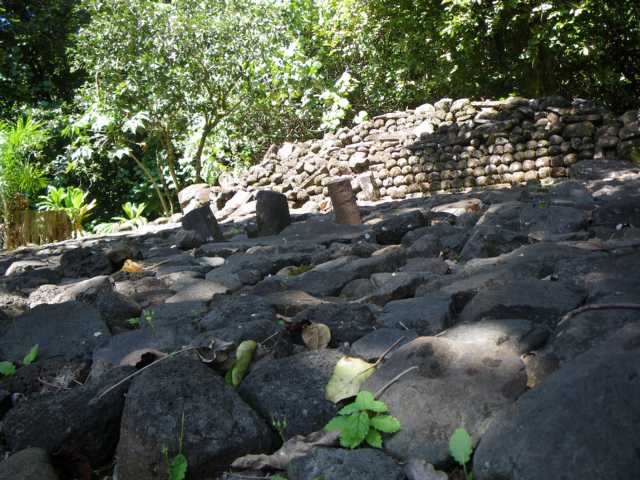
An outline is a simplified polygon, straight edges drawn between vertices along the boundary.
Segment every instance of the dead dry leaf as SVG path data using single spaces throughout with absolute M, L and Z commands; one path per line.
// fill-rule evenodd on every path
M 285 442 L 281 448 L 271 455 L 261 454 L 256 455 L 250 454 L 235 460 L 231 466 L 236 469 L 247 470 L 260 470 L 267 469 L 286 470 L 287 466 L 292 460 L 305 456 L 315 447 L 331 447 L 336 445 L 340 434 L 339 431 L 326 432 L 322 429 L 306 436 L 296 435 Z
M 327 325 L 319 323 L 310 323 L 303 328 L 302 334 L 302 338 L 306 346 L 311 350 L 319 350 L 327 348 L 331 339 L 331 331 Z
M 344 357 L 339 360 L 329 381 L 326 388 L 325 397 L 328 400 L 337 403 L 342 400 L 357 395 L 363 382 L 375 372 L 375 365 L 353 357 Z
M 130 259 L 126 259 L 128 260 L 125 260 L 124 264 L 121 270 L 122 272 L 133 273 L 141 272 L 144 268 L 139 264 Z
M 154 349 L 146 348 L 148 349 L 142 349 L 136 350 L 131 352 L 123 358 L 120 362 L 119 366 L 134 366 L 132 367 L 140 366 L 141 363 L 147 364 L 167 356 L 164 352 Z

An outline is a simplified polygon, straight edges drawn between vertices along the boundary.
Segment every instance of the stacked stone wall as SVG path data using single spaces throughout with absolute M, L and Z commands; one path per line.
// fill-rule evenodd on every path
M 344 128 L 321 139 L 286 144 L 271 148 L 260 164 L 253 166 L 239 182 L 241 188 L 252 191 L 267 188 L 283 193 L 293 205 L 298 206 L 310 200 L 319 201 L 328 194 L 327 184 L 337 176 L 351 176 L 359 199 L 391 198 L 399 199 L 428 192 L 498 184 L 518 183 L 567 176 L 572 165 L 587 159 L 628 159 L 634 150 L 640 146 L 640 125 L 637 110 L 617 115 L 587 100 L 569 100 L 559 97 L 538 99 L 511 98 L 498 101 L 473 101 L 469 99 L 445 99 L 410 110 L 394 112 L 378 116 L 351 129 Z

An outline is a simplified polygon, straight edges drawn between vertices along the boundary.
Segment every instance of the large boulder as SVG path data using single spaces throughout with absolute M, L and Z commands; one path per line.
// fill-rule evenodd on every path
M 137 317 L 141 311 L 141 307 L 133 301 L 128 299 L 114 290 L 114 282 L 107 276 L 99 276 L 66 286 L 52 286 L 44 285 L 30 295 L 29 302 L 31 308 L 43 304 L 54 304 L 72 301 L 78 301 L 95 307 L 100 313 L 103 319 L 111 329 L 126 328 L 126 320 L 132 317 Z
M 287 199 L 285 195 L 272 191 L 266 190 L 262 190 L 257 193 L 256 198 L 257 202 L 256 207 L 256 218 L 258 233 L 259 236 L 277 235 L 291 223 L 291 219 Z
M 0 463 L 0 480 L 57 480 L 59 478 L 51 464 L 48 453 L 44 450 L 39 448 L 28 448 L 17 453 Z
M 74 301 L 51 305 L 39 305 L 27 313 L 16 318 L 10 327 L 0 338 L 0 358 L 15 362 L 21 361 L 34 345 L 39 345 L 39 358 L 44 359 L 58 357 L 70 360 L 84 358 L 89 358 L 92 352 L 107 341 L 110 336 L 109 330 L 101 318 L 99 312 L 94 308 L 79 302 Z
M 112 273 L 114 268 L 109 258 L 103 251 L 96 249 L 84 247 L 81 247 L 65 251 L 60 258 L 60 268 L 64 276 L 72 278 L 91 277 L 102 275 L 108 275 Z
M 479 480 L 490 480 L 498 478 L 523 480 L 549 478 L 575 480 L 589 478 L 634 478 L 640 474 L 640 437 L 636 429 L 640 422 L 640 324 L 634 323 L 622 329 L 608 341 L 578 357 L 548 378 L 539 386 L 523 395 L 514 405 L 504 410 L 483 436 L 473 460 L 474 473 Z
M 295 459 L 288 464 L 287 473 L 290 480 L 306 480 L 320 478 L 327 480 L 404 480 L 404 475 L 401 467 L 381 451 L 368 448 L 353 450 L 349 450 L 333 448 L 316 448 L 306 456 Z
M 421 458 L 432 464 L 443 464 L 449 456 L 448 441 L 455 429 L 462 426 L 476 439 L 484 433 L 497 413 L 515 400 L 526 388 L 526 378 L 524 365 L 517 354 L 510 350 L 497 347 L 493 341 L 472 343 L 459 342 L 439 337 L 419 337 L 392 353 L 386 360 L 364 384 L 362 389 L 376 392 L 412 366 L 418 369 L 404 375 L 386 389 L 379 398 L 387 404 L 391 413 L 398 418 L 402 426 L 401 430 L 385 441 L 384 449 L 398 459 Z
M 421 335 L 434 335 L 442 331 L 449 325 L 451 317 L 451 295 L 444 293 L 437 292 L 418 297 L 392 301 L 386 304 L 380 314 L 378 314 L 378 319 L 386 328 L 402 328 L 414 330 Z
M 559 321 L 563 315 L 579 306 L 585 298 L 585 293 L 564 282 L 557 282 L 534 279 L 523 279 L 512 281 L 508 283 L 490 284 L 477 294 L 465 307 L 460 316 L 461 321 L 471 322 L 486 318 L 523 318 L 552 327 Z
M 214 477 L 223 470 L 237 457 L 251 453 L 263 453 L 272 446 L 272 435 L 264 421 L 243 402 L 234 388 L 228 386 L 220 376 L 199 361 L 183 356 L 166 361 L 136 378 L 129 391 L 123 415 L 117 454 L 119 478 L 125 479 L 148 480 L 168 477 L 163 451 L 165 447 L 171 457 L 177 454 L 182 442 L 182 451 L 188 459 L 189 477 L 195 480 Z
M 91 381 L 82 386 L 58 393 L 33 397 L 21 402 L 8 413 L 4 420 L 3 431 L 10 451 L 18 451 L 28 447 L 39 447 L 50 453 L 60 450 L 86 458 L 94 466 L 102 466 L 111 460 L 117 443 L 120 418 L 124 404 L 125 394 L 129 386 L 126 382 L 109 391 L 106 395 L 100 396 L 108 389 L 117 384 L 134 370 L 130 368 L 119 368 L 111 371 L 98 381 Z
M 305 435 L 323 428 L 329 420 L 335 416 L 339 408 L 331 402 L 325 399 L 325 388 L 341 355 L 336 350 L 323 350 L 316 352 L 306 352 L 280 359 L 263 362 L 244 379 L 240 386 L 240 393 L 244 399 L 258 411 L 262 417 L 272 422 L 280 422 L 284 424 L 282 433 L 286 439 L 296 435 Z

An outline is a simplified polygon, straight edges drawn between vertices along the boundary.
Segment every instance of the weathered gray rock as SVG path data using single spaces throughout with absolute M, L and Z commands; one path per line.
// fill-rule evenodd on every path
M 635 323 L 624 328 L 604 344 L 580 356 L 520 398 L 511 408 L 506 409 L 484 434 L 474 457 L 474 472 L 479 480 L 502 478 L 518 479 L 563 478 L 568 480 L 590 478 L 630 478 L 640 473 L 640 458 L 637 454 L 640 444 L 636 426 L 640 423 L 640 325 Z
M 196 208 L 185 214 L 182 218 L 182 227 L 186 230 L 191 230 L 196 231 L 205 242 L 222 241 L 223 237 L 216 219 L 209 205 L 209 204 Z
M 228 288 L 224 285 L 214 281 L 204 280 L 198 280 L 181 289 L 174 295 L 166 299 L 166 303 L 175 303 L 199 301 L 202 302 L 207 302 L 213 299 L 217 295 L 223 295 L 228 292 Z
M 276 235 L 286 228 L 291 222 L 290 214 L 287 199 L 285 195 L 273 191 L 265 190 L 260 190 L 256 196 L 257 201 L 256 210 L 256 219 L 259 236 L 263 236 Z
M 421 210 L 412 210 L 408 212 L 388 217 L 374 224 L 372 228 L 377 242 L 382 245 L 400 244 L 403 238 L 409 231 L 426 226 L 426 218 Z
M 58 480 L 58 476 L 50 463 L 49 456 L 45 450 L 38 448 L 29 448 L 16 453 L 0 463 L 0 480 Z
M 465 322 L 473 322 L 485 318 L 503 319 L 510 318 L 523 318 L 536 323 L 541 323 L 552 327 L 561 320 L 562 315 L 579 306 L 585 297 L 585 293 L 563 282 L 556 282 L 533 279 L 513 280 L 506 284 L 494 284 L 484 288 L 466 305 L 459 318 Z
M 397 342 L 400 341 L 399 345 L 403 345 L 416 338 L 417 336 L 416 332 L 412 330 L 408 330 L 388 328 L 379 328 L 359 339 L 351 345 L 351 355 L 363 358 L 368 361 L 376 360 L 389 348 Z
M 570 207 L 558 206 L 553 205 L 549 206 L 544 203 L 541 203 L 536 206 L 528 206 L 523 209 L 520 214 L 521 229 L 527 232 L 538 240 L 557 234 L 566 234 L 573 233 L 586 228 L 589 218 L 588 213 L 584 210 Z
M 0 338 L 0 358 L 15 362 L 21 361 L 34 345 L 39 344 L 39 358 L 43 359 L 58 357 L 69 359 L 88 358 L 95 349 L 108 341 L 110 334 L 98 311 L 90 306 L 75 301 L 51 305 L 41 305 L 17 318 L 9 328 Z
M 330 346 L 335 347 L 341 346 L 344 343 L 352 343 L 374 330 L 378 325 L 376 319 L 369 306 L 349 303 L 343 304 L 325 303 L 307 309 L 296 315 L 291 321 L 295 323 L 322 323 L 328 326 L 331 331 L 331 341 Z
M 182 250 L 194 249 L 199 247 L 205 243 L 205 240 L 199 232 L 194 230 L 179 230 L 175 236 L 175 241 L 178 248 Z
M 111 274 L 114 268 L 108 256 L 102 251 L 97 249 L 81 247 L 64 252 L 60 258 L 60 268 L 64 276 L 72 278 L 91 277 Z
M 182 438 L 182 450 L 188 459 L 190 478 L 197 479 L 209 478 L 222 471 L 236 458 L 245 454 L 266 452 L 272 445 L 272 437 L 267 425 L 246 405 L 233 388 L 225 384 L 221 377 L 199 361 L 184 357 L 177 357 L 161 364 L 136 378 L 129 391 L 123 415 L 117 452 L 119 477 L 124 479 L 131 478 L 140 480 L 166 478 L 167 472 L 162 450 L 166 447 L 171 457 L 179 452 L 178 438 Z
M 325 301 L 312 296 L 305 292 L 296 290 L 286 290 L 288 291 L 275 292 L 265 295 L 264 297 L 276 310 L 279 314 L 291 317 L 310 307 L 316 306 L 325 303 Z
M 102 318 L 111 330 L 126 328 L 126 320 L 139 315 L 141 311 L 140 305 L 116 292 L 112 280 L 106 276 L 100 276 L 72 284 L 68 286 L 60 287 L 44 285 L 30 295 L 29 302 L 31 308 L 43 304 L 54 304 L 72 301 L 78 301 L 94 307 L 99 311 Z
M 364 384 L 363 389 L 375 392 L 402 372 L 416 365 L 418 369 L 403 376 L 390 387 L 380 397 L 389 407 L 391 413 L 399 419 L 403 429 L 384 441 L 384 449 L 398 459 L 421 458 L 435 465 L 445 462 L 449 455 L 448 440 L 455 429 L 463 425 L 475 440 L 479 438 L 489 426 L 497 413 L 516 399 L 525 390 L 526 378 L 523 364 L 518 355 L 506 349 L 496 348 L 494 344 L 458 342 L 438 337 L 419 337 L 391 354 L 386 360 Z
M 341 355 L 336 350 L 323 350 L 316 352 L 306 352 L 280 359 L 272 360 L 263 363 L 246 377 L 241 384 L 239 390 L 242 397 L 259 412 L 261 416 L 269 421 L 287 422 L 282 431 L 286 439 L 296 435 L 304 435 L 320 429 L 337 413 L 339 407 L 325 399 L 325 387 Z
M 369 448 L 353 450 L 349 450 L 334 448 L 315 448 L 309 455 L 291 461 L 287 469 L 287 473 L 290 480 L 305 480 L 319 478 L 327 480 L 404 480 L 404 475 L 401 468 L 391 458 L 379 450 Z
M 112 458 L 118 439 L 119 424 L 126 393 L 129 387 L 128 383 L 123 383 L 99 399 L 100 394 L 117 383 L 134 370 L 130 368 L 119 368 L 111 371 L 98 381 L 93 381 L 67 391 L 30 398 L 26 401 L 21 402 L 8 413 L 4 420 L 3 431 L 9 448 L 13 451 L 18 451 L 28 447 L 39 447 L 51 453 L 61 448 L 68 452 L 84 456 L 95 467 L 105 465 Z
M 451 317 L 451 295 L 440 293 L 433 293 L 423 296 L 393 301 L 390 302 L 385 305 L 382 312 L 378 315 L 378 319 L 385 327 L 390 328 L 410 329 L 415 331 L 420 335 L 433 335 L 440 332 L 449 326 Z

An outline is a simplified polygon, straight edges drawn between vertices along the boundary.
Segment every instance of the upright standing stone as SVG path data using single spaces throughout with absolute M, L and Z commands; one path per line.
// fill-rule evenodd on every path
M 357 177 L 357 181 L 362 191 L 362 194 L 365 200 L 374 201 L 380 199 L 380 193 L 379 189 L 371 172 L 368 172 L 361 174 Z
M 334 210 L 336 223 L 341 224 L 358 225 L 362 223 L 355 196 L 352 189 L 350 178 L 341 178 L 331 182 L 327 185 Z
M 223 236 L 216 219 L 209 205 L 208 204 L 195 209 L 184 215 L 182 219 L 182 225 L 185 230 L 192 230 L 198 232 L 205 242 L 219 241 L 223 241 Z
M 262 190 L 257 193 L 256 198 L 257 202 L 256 207 L 256 212 L 258 236 L 262 236 L 275 235 L 279 233 L 291 223 L 291 219 L 287 200 L 285 195 L 269 190 Z

